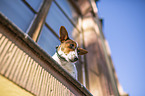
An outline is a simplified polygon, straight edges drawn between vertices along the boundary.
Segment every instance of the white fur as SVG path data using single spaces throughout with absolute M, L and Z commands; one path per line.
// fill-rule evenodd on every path
M 75 57 L 79 58 L 78 57 L 77 49 L 74 50 L 76 51 L 70 51 L 69 54 L 68 53 L 66 57 L 68 60 L 72 60 L 73 61 Z
M 77 79 L 77 70 L 75 64 L 75 63 L 70 62 L 70 60 L 74 60 L 75 55 L 77 57 L 78 57 L 77 50 L 77 49 L 74 51 L 69 52 L 69 54 L 65 55 L 63 51 L 62 52 L 60 47 L 60 51 L 59 49 L 58 54 L 66 59 L 67 61 L 62 60 L 59 58 L 58 57 L 56 52 L 52 57 L 55 61 L 56 61 L 68 72 L 76 79 Z

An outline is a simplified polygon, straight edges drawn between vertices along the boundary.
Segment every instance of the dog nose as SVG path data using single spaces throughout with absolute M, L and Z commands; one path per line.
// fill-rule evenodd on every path
M 75 56 L 74 61 L 77 61 L 79 59 L 76 57 Z

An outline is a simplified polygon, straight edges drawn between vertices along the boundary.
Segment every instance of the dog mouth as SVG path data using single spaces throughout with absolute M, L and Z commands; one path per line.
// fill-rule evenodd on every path
M 69 61 L 73 63 L 77 61 L 78 60 L 73 60 L 69 59 Z
M 77 61 L 71 60 L 69 58 L 69 61 L 73 63 Z

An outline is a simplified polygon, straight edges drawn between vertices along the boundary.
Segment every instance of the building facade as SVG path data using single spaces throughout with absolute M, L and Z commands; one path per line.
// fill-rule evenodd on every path
M 124 96 L 128 96 L 123 91 L 117 79 L 111 58 L 111 56 L 108 44 L 103 35 L 102 30 L 101 23 L 97 15 L 98 10 L 97 9 L 95 0 L 1 0 L 0 3 L 0 79 L 0 86 L 4 86 L 1 89 L 0 95 L 8 95 L 15 94 L 15 96 L 25 94 L 29 95 L 52 96 L 69 96 L 73 95 L 80 96 L 86 95 L 87 96 L 117 96 L 121 95 Z M 72 77 L 55 62 L 51 57 L 56 51 L 55 47 L 60 44 L 59 37 L 59 30 L 60 26 L 65 26 L 67 30 L 70 37 L 71 38 L 78 42 L 79 46 L 88 50 L 88 54 L 84 56 L 80 56 L 77 63 L 78 77 L 78 82 Z M 7 88 L 6 86 L 14 87 L 16 89 L 11 88 Z M 16 92 L 17 89 L 20 92 Z

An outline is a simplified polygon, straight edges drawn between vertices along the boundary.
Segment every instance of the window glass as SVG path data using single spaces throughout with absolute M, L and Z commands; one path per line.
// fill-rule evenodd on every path
M 31 6 L 31 7 L 37 11 L 37 13 L 39 9 L 43 1 L 44 0 L 26 0 Z
M 0 0 L 0 12 L 1 12 L 7 17 L 21 29 L 22 29 L 25 33 L 30 24 L 34 16 L 34 15 L 28 7 L 26 6 L 25 5 L 21 0 Z
M 45 25 L 44 26 L 38 40 L 38 43 L 42 49 L 43 48 L 49 55 L 53 56 L 51 55 L 55 55 L 54 54 L 56 50 L 56 46 L 61 44 L 60 43 L 60 42 L 56 36 L 54 35 L 53 34 Z
M 70 3 L 68 0 L 56 0 L 56 1 L 58 4 L 68 16 L 76 25 L 78 20 L 78 15 L 74 8 L 73 9 L 73 5 L 72 7 Z
M 61 11 L 53 1 L 49 11 L 46 19 L 46 23 L 51 27 L 52 27 L 52 28 L 59 36 L 59 30 L 61 26 L 65 26 L 65 27 L 67 30 L 70 38 L 72 38 L 72 33 L 74 29 L 74 27 L 70 22 Z

